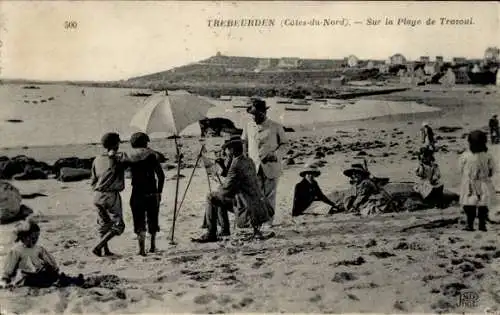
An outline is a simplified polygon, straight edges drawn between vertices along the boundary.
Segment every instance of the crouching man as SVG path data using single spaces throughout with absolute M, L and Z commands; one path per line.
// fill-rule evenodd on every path
M 263 236 L 260 230 L 261 225 L 272 217 L 274 210 L 262 193 L 259 186 L 258 180 L 253 162 L 247 157 L 243 155 L 243 142 L 238 139 L 234 139 L 225 143 L 222 149 L 226 151 L 232 161 L 227 173 L 227 176 L 218 190 L 209 194 L 207 198 L 207 205 L 205 213 L 208 232 L 197 239 L 193 239 L 193 242 L 205 243 L 218 241 L 217 230 L 218 217 L 227 217 L 227 210 L 233 204 L 233 200 L 236 200 L 235 214 L 237 226 L 241 228 L 247 227 L 249 223 L 253 229 L 253 237 L 262 238 Z M 229 220 L 223 220 L 223 231 L 229 231 Z

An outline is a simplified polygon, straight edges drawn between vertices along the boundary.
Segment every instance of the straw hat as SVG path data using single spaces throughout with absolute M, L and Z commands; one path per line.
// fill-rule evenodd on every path
M 370 175 L 370 173 L 360 164 L 352 164 L 350 168 L 344 171 L 343 174 L 348 177 L 352 177 L 355 173 L 358 173 L 366 175 Z
M 304 170 L 299 173 L 300 176 L 303 177 L 307 174 L 311 174 L 315 177 L 316 177 L 320 176 L 321 172 L 316 165 L 312 164 L 307 164 L 304 166 Z

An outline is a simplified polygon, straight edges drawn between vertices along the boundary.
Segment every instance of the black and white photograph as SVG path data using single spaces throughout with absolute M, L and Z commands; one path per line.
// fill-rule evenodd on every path
M 379 1 L 2 1 L 0 10 L 0 314 L 331 313 L 456 313 L 500 314 L 500 70 L 500 2 Z

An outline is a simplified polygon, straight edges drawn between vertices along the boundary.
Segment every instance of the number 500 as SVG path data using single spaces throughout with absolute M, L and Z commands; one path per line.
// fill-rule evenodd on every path
M 65 21 L 64 24 L 64 28 L 67 29 L 76 29 L 78 25 L 79 24 L 75 21 Z

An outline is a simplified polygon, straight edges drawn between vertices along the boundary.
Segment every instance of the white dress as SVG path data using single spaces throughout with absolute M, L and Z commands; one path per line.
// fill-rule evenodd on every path
M 460 204 L 464 206 L 491 206 L 492 204 L 495 193 L 495 189 L 492 180 L 495 169 L 495 163 L 492 156 L 489 152 L 483 152 L 474 154 L 469 151 L 464 152 L 459 159 L 459 167 L 461 175 L 460 200 Z

